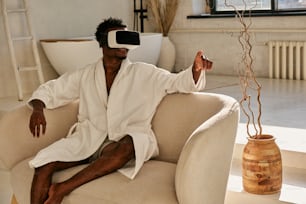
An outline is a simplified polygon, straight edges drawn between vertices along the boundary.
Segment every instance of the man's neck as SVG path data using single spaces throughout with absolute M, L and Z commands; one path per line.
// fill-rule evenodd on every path
M 104 57 L 103 60 L 103 64 L 105 72 L 106 83 L 107 91 L 108 95 L 109 95 L 111 87 L 119 71 L 121 66 L 122 60 L 116 59 L 111 58 L 111 59 Z
M 112 74 L 110 73 L 114 74 L 118 73 L 119 70 L 121 66 L 122 60 L 117 59 L 113 59 L 103 58 L 103 65 L 106 73 Z

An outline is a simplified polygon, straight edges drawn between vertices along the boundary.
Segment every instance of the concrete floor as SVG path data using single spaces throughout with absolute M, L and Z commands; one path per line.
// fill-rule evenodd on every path
M 245 143 L 247 142 L 246 137 L 246 118 L 242 112 L 238 130 L 231 173 L 229 180 L 226 202 L 226 204 L 240 204 L 247 203 L 251 204 L 264 203 L 274 204 L 287 203 L 306 203 L 306 111 L 306 81 L 265 79 L 258 79 L 262 86 L 262 116 L 263 132 L 269 134 L 276 136 L 276 141 L 281 150 L 283 166 L 283 184 L 282 191 L 276 194 L 267 196 L 258 195 L 254 195 L 244 192 L 242 187 L 241 168 L 242 151 Z M 240 101 L 241 95 L 238 77 L 217 76 L 209 75 L 207 78 L 207 92 L 219 93 L 229 95 Z
M 298 166 L 306 170 L 306 160 L 301 161 L 301 158 L 305 160 L 306 150 L 306 81 L 265 79 L 258 79 L 262 86 L 262 122 L 264 126 L 264 131 L 276 133 L 276 135 L 280 148 L 290 152 L 298 152 L 298 158 L 294 154 L 291 158 L 285 155 L 284 161 L 286 165 L 294 166 Z M 238 77 L 223 76 L 207 75 L 207 85 L 205 91 L 229 95 L 240 101 L 241 95 L 239 85 Z M 8 173 L 0 170 L 0 204 L 5 204 L 9 203 L 11 192 L 9 185 Z M 0 99 L 0 116 L 7 111 L 23 104 L 25 102 L 18 102 L 16 97 L 12 97 L 10 98 Z M 241 123 L 236 142 L 242 144 L 246 142 L 245 130 L 243 130 L 245 119 L 246 119 L 242 113 L 241 116 Z M 239 153 L 236 152 L 236 157 L 239 158 Z M 302 186 L 306 184 L 305 179 L 303 182 Z M 301 176 L 305 176 L 304 171 Z M 306 189 L 305 185 L 302 190 Z M 237 147 L 236 151 L 240 149 Z
M 261 96 L 262 106 L 262 123 L 265 125 L 279 126 L 283 127 L 298 128 L 306 129 L 306 81 L 288 80 L 278 80 L 274 79 L 260 78 L 258 80 L 262 86 L 262 92 Z M 239 81 L 237 77 L 207 75 L 207 87 L 206 91 L 211 92 L 220 93 L 232 96 L 238 100 L 242 97 L 239 85 Z M 243 114 L 241 114 L 241 121 L 245 123 L 245 118 Z
M 273 134 L 277 139 L 277 141 L 281 149 L 291 151 L 296 151 L 306 153 L 306 81 L 288 80 L 280 80 L 263 78 L 258 80 L 262 86 L 262 95 L 261 99 L 262 103 L 262 117 L 263 131 L 264 133 Z M 240 101 L 241 95 L 240 89 L 237 77 L 207 75 L 207 89 L 204 91 L 229 95 Z M 246 133 L 245 125 L 240 125 L 238 131 L 237 142 L 242 144 L 246 142 L 245 136 L 240 134 Z M 246 122 L 246 117 L 241 111 L 241 116 L 240 123 L 242 124 Z M 306 163 L 305 168 L 306 170 Z

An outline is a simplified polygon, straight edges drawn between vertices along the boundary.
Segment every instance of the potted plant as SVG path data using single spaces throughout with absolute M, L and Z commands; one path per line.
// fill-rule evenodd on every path
M 175 17 L 178 6 L 178 0 L 147 0 L 147 5 L 150 12 L 154 20 L 156 27 L 157 32 L 159 32 L 163 34 L 163 38 L 158 66 L 166 69 L 170 71 L 173 71 L 173 69 L 175 61 L 175 48 L 168 35 L 173 22 Z
M 264 135 L 261 120 L 262 113 L 261 92 L 262 87 L 256 78 L 254 70 L 254 65 L 253 48 L 251 40 L 252 36 L 250 32 L 250 28 L 252 24 L 251 13 L 252 8 L 250 8 L 248 13 L 245 11 L 247 7 L 246 1 L 242 0 L 244 4 L 244 10 L 238 11 L 235 6 L 228 3 L 228 0 L 225 0 L 225 5 L 232 8 L 236 13 L 237 18 L 242 26 L 238 39 L 242 49 L 242 59 L 238 69 L 239 78 L 241 91 L 242 91 L 242 97 L 240 101 L 240 106 L 247 119 L 246 126 L 248 138 L 247 136 L 248 141 L 243 151 L 242 166 L 243 186 L 245 191 L 256 194 L 272 194 L 280 191 L 282 183 L 282 163 L 280 151 L 275 141 L 275 137 L 271 135 L 265 134 Z M 255 103 L 256 112 L 255 113 L 253 103 Z M 246 13 L 248 16 L 247 21 L 245 17 Z M 253 8 L 257 7 L 257 1 L 256 3 Z

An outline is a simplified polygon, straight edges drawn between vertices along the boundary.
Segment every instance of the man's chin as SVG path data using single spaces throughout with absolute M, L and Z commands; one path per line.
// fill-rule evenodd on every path
M 118 58 L 121 60 L 124 60 L 128 57 L 126 56 L 119 56 Z
M 126 59 L 127 58 L 128 50 L 124 48 L 119 48 L 121 49 L 117 49 L 117 54 L 116 52 L 117 57 L 121 59 L 122 60 Z

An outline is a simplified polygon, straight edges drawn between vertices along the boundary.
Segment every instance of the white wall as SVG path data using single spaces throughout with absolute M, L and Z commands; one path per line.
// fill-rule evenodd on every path
M 133 1 L 121 0 L 92 0 L 88 1 L 80 0 L 28 0 L 34 30 L 37 40 L 49 38 L 63 38 L 85 36 L 93 36 L 97 26 L 102 20 L 111 16 L 122 18 L 131 28 L 133 21 Z M 11 65 L 9 51 L 3 23 L 3 14 L 1 11 L 0 22 L 0 97 L 15 96 L 17 97 L 17 92 L 14 74 Z M 23 75 L 23 84 L 25 93 L 29 93 L 35 89 L 38 85 L 38 81 L 35 73 L 28 73 Z M 57 77 L 56 73 L 50 65 L 39 45 L 40 54 L 45 78 L 47 80 Z M 12 28 L 19 33 L 25 32 L 18 18 L 13 17 Z M 19 53 L 24 54 L 27 62 L 31 57 L 23 47 L 18 47 Z M 13 7 L 17 5 L 18 0 L 8 0 L 8 6 Z
M 206 53 L 214 62 L 214 69 L 211 73 L 215 74 L 236 75 L 235 69 L 240 59 L 241 51 L 237 39 L 237 31 L 240 27 L 235 18 L 201 19 L 186 19 L 187 15 L 193 14 L 192 7 L 192 0 L 179 0 L 179 8 L 170 35 L 171 40 L 175 43 L 177 56 L 175 70 L 178 71 L 187 67 L 192 63 L 196 51 L 200 49 L 204 49 Z M 30 10 L 34 28 L 37 39 L 77 37 L 93 35 L 98 24 L 101 20 L 110 16 L 122 18 L 132 29 L 133 25 L 133 1 L 129 0 L 93 0 L 89 1 L 79 0 L 28 0 L 30 4 Z M 257 75 L 266 77 L 268 73 L 268 52 L 265 43 L 270 40 L 286 39 L 287 40 L 306 40 L 306 16 L 294 17 L 261 17 L 253 18 L 253 28 L 259 32 L 253 32 L 254 40 L 254 55 L 256 59 L 255 67 Z M 4 30 L 3 21 L 3 16 L 1 11 L 0 20 L 0 97 L 17 96 L 16 84 L 10 60 L 7 42 Z M 28 73 L 23 77 L 25 92 L 29 93 L 35 89 L 38 85 L 37 76 L 33 73 Z M 44 75 L 47 80 L 57 77 L 56 72 L 51 67 L 39 45 Z M 145 31 L 152 31 L 152 26 L 146 20 Z M 14 5 L 19 0 L 7 0 L 10 4 Z M 301 30 L 303 32 L 291 32 L 290 29 Z M 18 30 L 20 26 L 14 23 L 13 26 Z M 21 47 L 21 53 L 25 53 Z
M 218 18 L 186 19 L 187 15 L 193 14 L 192 5 L 192 0 L 180 0 L 180 4 L 170 35 L 170 39 L 175 43 L 177 56 L 176 63 L 176 69 L 177 71 L 190 65 L 192 63 L 196 50 L 203 49 L 214 62 L 214 69 L 211 73 L 217 74 L 236 75 L 236 70 L 239 60 L 240 62 L 241 50 L 237 38 L 240 26 L 235 18 Z M 306 41 L 306 16 L 287 16 L 285 17 L 259 17 L 253 18 L 253 24 L 252 28 L 256 31 L 252 33 L 254 41 L 255 70 L 258 76 L 268 77 L 268 47 L 264 44 L 270 40 L 301 40 Z M 292 32 L 291 29 L 295 29 L 296 32 Z

